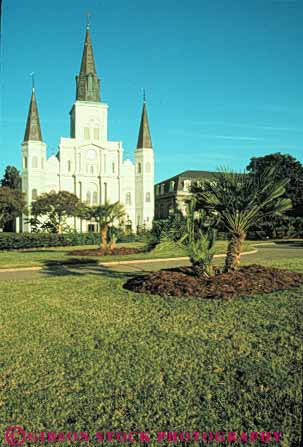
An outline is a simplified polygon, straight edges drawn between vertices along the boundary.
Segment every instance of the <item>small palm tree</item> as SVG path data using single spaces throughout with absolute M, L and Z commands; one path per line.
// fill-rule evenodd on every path
M 241 248 L 247 232 L 249 228 L 257 223 L 265 217 L 269 219 L 275 215 L 280 215 L 293 206 L 290 199 L 281 198 L 285 191 L 285 187 L 288 183 L 288 179 L 274 180 L 275 168 L 269 168 L 262 175 L 250 174 L 239 174 L 225 170 L 214 174 L 213 179 L 207 181 L 201 186 L 196 186 L 191 189 L 198 201 L 199 207 L 217 212 L 221 219 L 223 225 L 229 234 L 229 241 L 225 263 L 224 272 L 236 269 L 240 263 Z
M 93 219 L 98 223 L 99 227 L 101 241 L 100 242 L 100 248 L 105 250 L 112 249 L 114 246 L 115 240 L 112 238 L 110 242 L 108 243 L 109 228 L 114 222 L 122 219 L 125 215 L 125 211 L 123 205 L 119 202 L 112 203 L 106 202 L 102 205 L 90 207 L 86 207 L 82 215 L 85 219 Z
M 196 199 L 193 198 L 187 205 L 187 209 L 185 223 L 184 234 L 180 241 L 186 248 L 188 253 L 193 270 L 197 276 L 211 276 L 213 271 L 212 264 L 214 253 L 214 247 L 216 232 L 213 227 L 213 217 L 207 216 L 204 210 L 196 210 Z

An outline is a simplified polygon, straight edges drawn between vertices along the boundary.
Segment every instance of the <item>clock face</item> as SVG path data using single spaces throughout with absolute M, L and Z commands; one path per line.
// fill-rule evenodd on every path
M 96 158 L 96 154 L 95 150 L 91 149 L 89 150 L 88 150 L 87 154 L 87 158 L 90 160 L 95 160 Z

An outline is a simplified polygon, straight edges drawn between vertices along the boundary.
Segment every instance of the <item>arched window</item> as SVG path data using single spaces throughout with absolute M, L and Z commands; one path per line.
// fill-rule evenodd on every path
M 25 156 L 23 160 L 23 166 L 26 170 L 27 168 L 27 157 Z
M 146 162 L 145 167 L 145 171 L 146 173 L 150 173 L 151 171 L 151 163 L 150 162 Z
M 137 168 L 137 172 L 139 175 L 142 171 L 141 163 L 139 162 L 138 161 Z
M 32 159 L 32 168 L 38 168 L 38 158 L 35 156 L 33 156 Z
M 88 78 L 88 89 L 89 93 L 92 92 L 93 86 L 93 80 L 92 75 L 93 74 L 89 73 Z
M 85 140 L 89 140 L 90 138 L 90 131 L 89 127 L 84 127 L 84 138 Z
M 86 199 L 86 203 L 89 205 L 98 205 L 98 186 L 94 183 L 89 183 L 87 186 Z
M 116 163 L 112 162 L 112 172 L 114 175 L 115 171 L 115 164 Z
M 38 193 L 37 189 L 32 189 L 32 200 L 36 200 L 38 195 Z
M 71 162 L 69 159 L 67 163 L 68 172 L 71 172 Z
M 146 199 L 145 200 L 146 202 L 150 202 L 151 200 L 151 196 L 150 192 L 147 192 L 146 195 Z
M 92 164 L 90 167 L 90 174 L 94 174 L 94 167 Z
M 86 202 L 89 206 L 91 203 L 91 192 L 89 191 L 87 191 L 86 196 Z
M 131 193 L 129 192 L 126 193 L 125 204 L 127 205 L 131 205 Z
M 93 205 L 97 205 L 98 203 L 98 195 L 97 191 L 94 191 L 93 194 Z

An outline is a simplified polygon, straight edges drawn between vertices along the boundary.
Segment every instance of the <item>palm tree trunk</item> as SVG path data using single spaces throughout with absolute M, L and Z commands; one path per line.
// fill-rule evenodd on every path
M 231 238 L 228 244 L 227 254 L 225 260 L 224 272 L 228 272 L 232 270 L 234 270 L 238 268 L 240 264 L 240 260 L 242 244 L 245 239 L 246 235 L 244 232 L 240 232 L 242 233 L 235 233 L 231 235 Z
M 100 225 L 100 235 L 101 239 L 100 244 L 100 248 L 105 249 L 106 251 L 107 247 L 107 226 L 105 225 Z

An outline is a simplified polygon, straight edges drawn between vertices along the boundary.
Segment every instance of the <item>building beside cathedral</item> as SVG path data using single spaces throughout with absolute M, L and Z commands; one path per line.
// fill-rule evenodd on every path
M 154 153 L 151 140 L 146 104 L 144 100 L 137 145 L 134 155 L 134 163 L 127 159 L 123 159 L 123 147 L 121 141 L 109 141 L 107 124 L 108 110 L 108 104 L 101 102 L 101 89 L 95 66 L 89 26 L 87 26 L 80 72 L 76 79 L 76 99 L 70 111 L 70 138 L 61 137 L 57 155 L 47 159 L 46 144 L 43 140 L 41 129 L 35 90 L 33 87 L 22 149 L 22 187 L 28 205 L 41 194 L 47 192 L 64 190 L 75 194 L 84 202 L 92 206 L 102 204 L 108 201 L 112 203 L 118 201 L 124 205 L 126 212 L 126 220 L 134 231 L 139 227 L 151 228 L 154 212 Z M 77 218 L 70 218 L 67 223 L 78 231 L 84 232 L 91 231 L 97 231 L 97 224 L 93 222 L 83 221 Z M 22 218 L 21 231 L 31 231 L 30 225 Z

